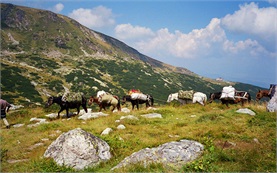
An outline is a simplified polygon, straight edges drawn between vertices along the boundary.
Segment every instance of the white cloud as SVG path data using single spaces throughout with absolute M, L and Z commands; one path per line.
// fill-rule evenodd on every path
M 224 42 L 223 47 L 224 51 L 228 52 L 229 53 L 235 54 L 235 55 L 239 53 L 242 54 L 242 52 L 250 52 L 248 53 L 252 56 L 256 56 L 261 55 L 263 54 L 267 56 L 269 55 L 267 51 L 255 40 L 248 39 L 244 41 L 233 42 L 228 40 L 227 40 Z
M 214 45 L 224 41 L 226 37 L 224 30 L 220 26 L 220 19 L 214 18 L 206 28 L 200 29 L 196 29 L 187 34 L 181 32 L 177 30 L 173 33 L 170 33 L 168 29 L 166 28 L 161 29 L 155 32 L 151 31 L 149 35 L 148 39 L 135 42 L 132 46 L 136 47 L 143 53 L 152 55 L 157 54 L 165 56 L 172 56 L 182 58 L 193 58 L 206 55 L 212 50 L 210 50 Z M 129 33 L 136 35 L 136 28 L 131 26 L 127 28 Z M 137 28 L 144 28 L 142 27 L 136 27 Z
M 240 6 L 240 10 L 237 11 L 233 14 L 229 14 L 222 18 L 221 22 L 223 27 L 233 32 L 247 34 L 249 34 L 269 43 L 273 45 L 276 40 L 275 39 L 277 36 L 277 8 L 272 7 L 264 8 L 259 8 L 258 5 L 253 2 L 249 4 L 245 4 Z
M 213 18 L 205 28 L 195 29 L 188 33 L 183 33 L 180 31 L 170 32 L 167 28 L 163 28 L 157 31 L 153 31 L 148 28 L 140 26 L 133 26 L 130 24 L 126 24 L 118 25 L 115 30 L 116 37 L 123 40 L 143 53 L 153 57 L 154 58 L 162 57 L 193 58 L 198 58 L 227 56 L 237 56 L 242 55 L 250 57 L 255 56 L 269 56 L 273 57 L 277 55 L 276 49 L 268 49 L 268 44 L 264 44 L 259 38 L 265 39 L 269 37 L 267 43 L 271 43 L 271 46 L 276 44 L 275 40 L 277 28 L 276 21 L 277 16 L 274 16 L 276 12 L 276 8 L 271 8 L 273 7 L 259 9 L 255 3 L 251 3 L 240 6 L 240 10 L 236 11 L 233 15 L 227 15 L 221 19 Z M 248 38 L 244 40 L 233 41 L 232 38 L 228 38 L 224 29 L 233 30 L 231 31 L 247 34 Z
M 130 24 L 119 24 L 121 25 L 117 25 L 115 29 L 115 33 L 117 38 L 125 40 L 132 39 L 139 39 L 145 38 L 149 36 L 153 36 L 154 34 L 150 28 L 143 27 L 137 26 L 133 26 Z
M 82 24 L 83 25 L 93 29 L 98 28 L 108 27 L 114 25 L 115 23 L 115 18 L 112 12 L 112 10 L 107 8 L 103 6 L 99 6 L 92 9 L 88 9 L 80 8 L 72 11 L 68 16 L 76 20 Z
M 54 8 L 54 12 L 57 13 L 61 12 L 63 10 L 64 6 L 62 3 L 59 3 L 55 5 Z

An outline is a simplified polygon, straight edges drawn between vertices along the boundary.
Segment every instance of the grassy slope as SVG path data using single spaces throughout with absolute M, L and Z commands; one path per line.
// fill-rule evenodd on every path
M 25 126 L 18 128 L 5 129 L 2 122 L 1 139 L 1 170 L 4 172 L 58 172 L 73 171 L 72 169 L 57 166 L 52 160 L 42 158 L 47 147 L 63 132 L 79 127 L 99 137 L 108 142 L 111 147 L 113 158 L 109 161 L 94 168 L 89 168 L 84 171 L 103 172 L 108 171 L 126 157 L 135 152 L 146 147 L 154 147 L 167 142 L 183 139 L 190 139 L 198 141 L 205 145 L 205 152 L 201 158 L 179 170 L 174 170 L 171 168 L 166 168 L 158 164 L 154 164 L 145 168 L 139 165 L 135 165 L 118 172 L 155 172 L 160 171 L 165 172 L 210 171 L 221 172 L 219 171 L 236 172 L 272 172 L 276 171 L 276 113 L 270 113 L 265 111 L 265 105 L 247 105 L 247 107 L 256 112 L 256 116 L 236 113 L 235 111 L 242 106 L 238 105 L 231 105 L 229 109 L 219 103 L 213 103 L 203 107 L 197 104 L 180 106 L 176 104 L 167 105 L 159 107 L 156 111 L 142 109 L 138 111 L 134 111 L 129 113 L 138 117 L 139 121 L 129 120 L 120 121 L 126 126 L 126 130 L 117 130 L 118 123 L 115 123 L 121 116 L 130 114 L 120 113 L 113 113 L 108 116 L 85 121 L 79 120 L 75 117 L 69 120 L 63 120 L 61 119 L 50 121 L 50 123 L 31 128 L 27 127 L 32 117 L 39 117 L 43 118 L 46 114 L 57 111 L 58 107 L 54 106 L 49 109 L 37 108 L 27 108 L 17 111 L 8 113 L 8 119 L 12 124 L 24 122 Z M 139 116 L 149 112 L 154 112 L 162 114 L 163 119 L 146 119 Z M 109 136 L 100 136 L 101 132 L 107 127 L 111 127 L 114 131 Z M 21 159 L 29 159 L 28 161 L 10 164 L 6 160 L 19 160 Z M 30 147 L 37 143 L 42 143 L 44 144 L 30 151 Z M 48 141 L 42 141 L 43 137 L 49 139 Z M 255 137 L 259 142 L 254 142 Z M 99 110 L 93 106 L 93 110 Z

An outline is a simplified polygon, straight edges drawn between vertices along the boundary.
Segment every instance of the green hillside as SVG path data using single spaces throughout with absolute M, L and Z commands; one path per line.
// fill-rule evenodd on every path
M 1 96 L 9 101 L 13 103 L 43 103 L 49 95 L 55 95 L 60 92 L 64 91 L 64 86 L 74 92 L 81 91 L 87 96 L 93 95 L 99 90 L 105 90 L 119 96 L 125 95 L 129 89 L 135 88 L 153 96 L 156 104 L 164 104 L 169 94 L 181 90 L 191 90 L 200 91 L 207 94 L 221 90 L 223 86 L 232 85 L 238 90 L 248 91 L 253 97 L 260 87 L 241 83 L 229 82 L 220 82 L 207 78 L 201 77 L 185 68 L 176 67 L 166 64 L 144 55 L 120 41 L 106 35 L 96 32 L 85 27 L 74 20 L 64 16 L 48 11 L 18 6 L 10 4 L 1 4 Z

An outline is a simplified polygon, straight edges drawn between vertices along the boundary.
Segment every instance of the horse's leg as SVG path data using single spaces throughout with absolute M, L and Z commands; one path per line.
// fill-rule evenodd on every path
M 77 115 L 79 115 L 80 110 L 80 106 L 77 106 Z
M 132 110 L 134 110 L 135 103 L 132 103 Z
M 121 108 L 120 99 L 118 99 L 117 107 L 118 111 L 121 111 Z
M 70 108 L 66 107 L 66 115 L 68 119 L 69 117 L 69 109 Z
M 82 106 L 86 113 L 88 112 L 86 105 L 87 104 L 82 104 Z
M 58 118 L 60 118 L 60 113 L 66 108 L 62 107 L 61 107 L 59 112 L 58 113 Z
M 99 105 L 99 109 L 100 107 L 99 112 L 103 111 L 102 110 L 102 105 Z
M 136 104 L 137 110 L 139 110 L 139 101 L 137 99 Z
M 117 105 L 112 105 L 113 107 L 111 111 L 113 112 L 116 106 Z

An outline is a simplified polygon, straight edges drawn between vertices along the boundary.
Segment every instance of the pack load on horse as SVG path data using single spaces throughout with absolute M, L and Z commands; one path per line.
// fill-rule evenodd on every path
M 188 99 L 192 100 L 193 99 L 194 91 L 192 90 L 187 91 L 179 90 L 178 93 L 178 98 L 181 99 Z
M 133 111 L 135 104 L 137 108 L 138 110 L 139 108 L 139 106 L 137 105 L 141 104 L 146 103 L 146 107 L 153 106 L 154 102 L 154 100 L 152 96 L 148 94 L 143 94 L 140 90 L 136 89 L 131 89 L 128 93 L 128 95 L 124 96 L 123 96 L 122 100 L 122 104 L 125 104 L 127 100 L 128 101 L 132 103 L 132 109 Z
M 69 109 L 73 109 L 76 108 L 77 110 L 77 115 L 79 114 L 80 110 L 80 106 L 82 106 L 85 111 L 86 112 L 87 112 L 87 108 L 86 105 L 87 101 L 83 93 L 79 92 L 75 93 L 68 92 L 64 93 L 59 93 L 57 96 L 57 97 L 52 96 L 48 98 L 48 100 L 45 106 L 48 107 L 52 105 L 54 103 L 58 103 L 56 104 L 60 105 L 60 110 L 58 113 L 58 117 L 60 117 L 60 113 L 64 110 L 66 110 L 66 115 L 68 119 L 69 115 Z
M 106 92 L 103 90 L 99 91 L 98 90 L 96 97 L 99 98 L 99 97 L 104 95 L 107 94 L 107 92 Z M 109 94 L 110 93 L 108 93 L 108 94 Z
M 179 90 L 179 92 L 170 94 L 168 97 L 167 102 L 172 102 L 170 101 L 176 100 L 180 102 L 181 104 L 196 103 L 196 102 L 204 106 L 206 104 L 207 98 L 206 94 L 205 94 L 201 92 L 194 92 L 193 90 L 187 91 Z
M 236 89 L 234 87 L 230 86 L 225 86 L 227 87 L 223 87 L 221 94 L 220 99 L 222 103 L 222 104 L 226 104 L 227 108 L 229 103 L 232 104 L 236 104 L 240 102 L 242 103 L 242 107 L 246 101 L 249 102 L 251 101 L 251 97 L 249 93 L 245 91 L 236 91 Z
M 140 90 L 136 89 L 131 89 L 128 93 L 128 95 L 130 95 L 132 100 L 145 100 L 143 101 L 149 100 L 148 96 L 147 95 L 142 93 Z
M 227 87 L 223 87 L 220 98 L 220 100 L 224 99 L 225 100 L 235 100 L 235 88 L 231 86 L 225 86 Z
M 99 105 L 100 109 L 99 110 L 100 113 L 103 107 L 104 110 L 107 110 L 104 108 L 111 106 L 113 106 L 112 110 L 113 112 L 116 107 L 119 110 L 117 111 L 121 111 L 120 100 L 118 96 L 116 96 L 104 91 L 98 91 L 96 97 L 91 96 L 89 100 L 89 103 L 87 104 L 91 105 L 94 102 Z
M 149 95 L 143 94 L 140 90 L 136 89 L 131 89 L 128 93 L 128 95 L 130 95 L 132 100 L 139 100 L 148 101 L 146 100 L 150 101 Z

